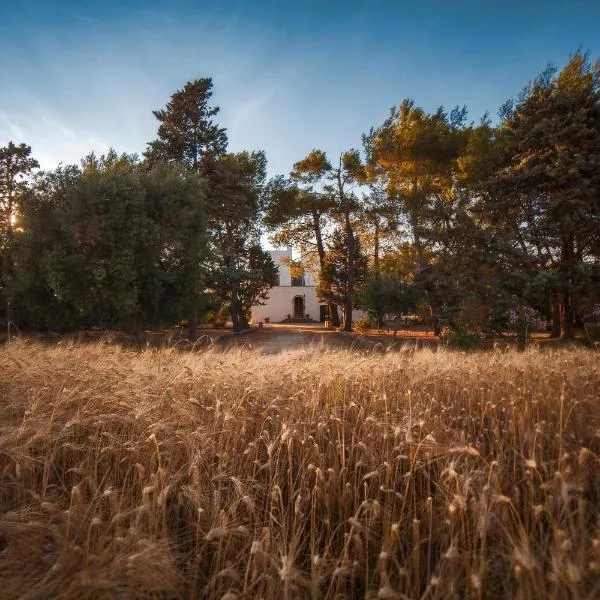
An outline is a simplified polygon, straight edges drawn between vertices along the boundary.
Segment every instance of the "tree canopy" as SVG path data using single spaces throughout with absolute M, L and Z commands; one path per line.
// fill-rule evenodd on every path
M 189 322 L 192 335 L 200 318 L 230 318 L 236 331 L 247 325 L 252 306 L 267 300 L 270 288 L 278 282 L 277 267 L 261 245 L 265 232 L 276 245 L 292 245 L 300 252 L 303 268 L 314 272 L 319 300 L 327 305 L 332 322 L 350 331 L 356 305 L 378 322 L 410 311 L 420 314 L 440 332 L 442 325 L 486 334 L 500 331 L 533 316 L 554 334 L 569 338 L 600 310 L 600 66 L 585 53 L 576 52 L 562 69 L 547 67 L 514 98 L 503 103 L 494 122 L 486 113 L 478 122 L 469 121 L 466 107 L 428 111 L 409 98 L 401 101 L 378 125 L 367 128 L 360 150 L 351 148 L 335 156 L 317 146 L 291 166 L 289 174 L 267 178 L 267 156 L 260 150 L 227 151 L 227 130 L 216 121 L 220 109 L 212 104 L 213 82 L 209 77 L 190 81 L 173 93 L 165 107 L 153 112 L 158 127 L 142 158 L 112 150 L 103 156 L 87 155 L 79 165 L 62 165 L 52 171 L 41 172 L 29 146 L 10 142 L 0 150 L 0 209 L 1 295 L 5 325 L 43 328 L 128 327 Z

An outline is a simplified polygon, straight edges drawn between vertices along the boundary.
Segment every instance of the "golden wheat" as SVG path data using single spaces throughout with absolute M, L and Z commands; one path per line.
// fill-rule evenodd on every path
M 583 349 L 515 352 L 460 353 L 426 350 L 371 354 L 311 348 L 268 357 L 247 349 L 186 354 L 170 350 L 135 352 L 103 345 L 49 347 L 17 342 L 0 349 L 0 597 L 5 598 L 382 598 L 595 598 L 600 592 L 600 363 L 597 353 Z

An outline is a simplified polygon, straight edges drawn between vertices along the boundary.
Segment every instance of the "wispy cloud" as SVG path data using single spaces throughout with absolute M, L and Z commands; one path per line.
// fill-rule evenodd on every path
M 225 4 L 180 0 L 167 3 L 151 3 L 140 0 L 62 0 L 58 14 L 46 0 L 30 0 L 20 14 L 19 3 L 13 3 L 0 24 L 0 50 L 4 49 L 0 83 L 0 146 L 10 139 L 30 143 L 37 158 L 47 169 L 61 162 L 77 162 L 90 151 L 104 152 L 110 145 L 121 151 L 141 153 L 157 129 L 151 110 L 164 106 L 172 93 L 190 79 L 212 75 L 215 86 L 214 103 L 220 106 L 219 122 L 228 129 L 231 149 L 266 149 L 271 173 L 284 173 L 312 147 L 321 147 L 332 154 L 360 144 L 361 133 L 386 118 L 388 107 L 410 96 L 429 110 L 441 105 L 468 104 L 474 119 L 486 110 L 491 111 L 528 81 L 549 60 L 562 61 L 578 46 L 597 39 L 594 15 L 600 19 L 600 4 L 576 13 L 559 1 L 536 26 L 511 21 L 510 11 L 499 11 L 492 22 L 484 11 L 471 11 L 439 1 L 435 12 L 416 4 L 400 9 L 392 2 L 349 3 L 343 11 L 336 8 L 337 3 L 308 2 L 297 4 L 234 0 Z M 537 45 L 530 47 L 533 33 Z
M 92 150 L 104 152 L 109 148 L 110 144 L 108 140 L 99 136 L 96 131 L 81 129 L 74 129 L 66 122 L 54 115 L 48 108 L 38 107 L 26 113 L 15 112 L 10 117 L 5 111 L 0 111 L 0 138 L 18 143 L 26 143 L 32 146 L 33 153 L 39 162 L 42 168 L 49 169 L 53 168 L 59 163 L 78 163 L 83 156 Z

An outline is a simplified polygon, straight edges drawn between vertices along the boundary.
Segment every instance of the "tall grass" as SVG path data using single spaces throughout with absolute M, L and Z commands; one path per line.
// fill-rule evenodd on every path
M 592 598 L 600 596 L 600 362 L 597 354 L 583 349 L 470 354 L 425 350 L 384 354 L 363 354 L 319 349 L 299 350 L 269 357 L 246 350 L 187 354 L 163 350 L 138 353 L 100 345 L 65 347 L 15 343 L 0 349 L 0 598 L 382 598 Z

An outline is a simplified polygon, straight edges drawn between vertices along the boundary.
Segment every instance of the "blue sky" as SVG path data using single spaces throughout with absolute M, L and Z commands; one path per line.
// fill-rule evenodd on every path
M 104 152 L 110 145 L 121 151 L 141 153 L 157 129 L 151 110 L 165 106 L 171 93 L 197 77 L 212 76 L 215 88 L 214 103 L 220 106 L 219 122 L 228 129 L 231 150 L 265 149 L 271 174 L 289 172 L 292 163 L 316 146 L 334 155 L 347 148 L 360 146 L 360 134 L 384 120 L 390 107 L 408 96 L 430 111 L 439 105 L 467 104 L 471 118 L 477 120 L 488 109 L 493 116 L 500 104 L 515 94 L 550 61 L 561 66 L 578 47 L 590 50 L 594 59 L 600 55 L 600 0 L 512 1 L 427 1 L 413 2 L 297 0 L 205 2 L 198 0 L 16 0 L 0 0 L 0 146 L 11 140 L 28 143 L 44 168 L 52 168 L 59 163 L 77 163 L 88 151 Z

